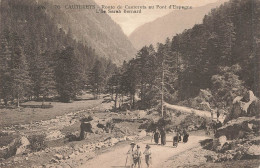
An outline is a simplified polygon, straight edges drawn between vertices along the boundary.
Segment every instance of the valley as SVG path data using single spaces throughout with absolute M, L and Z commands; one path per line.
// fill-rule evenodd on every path
M 260 166 L 260 139 L 259 135 L 260 123 L 260 91 L 259 87 L 260 67 L 259 41 L 260 33 L 260 2 L 256 0 L 211 0 L 196 4 L 191 0 L 179 1 L 174 4 L 168 2 L 152 1 L 137 2 L 133 0 L 118 2 L 112 0 L 102 3 L 98 0 L 0 0 L 0 167 L 7 168 L 19 167 L 46 168 L 82 168 L 151 167 L 156 168 L 203 167 L 225 167 L 229 168 L 246 167 L 254 168 Z

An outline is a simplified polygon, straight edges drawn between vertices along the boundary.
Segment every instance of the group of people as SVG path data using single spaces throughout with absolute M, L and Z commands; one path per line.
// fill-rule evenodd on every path
M 153 135 L 154 142 L 157 144 L 159 144 L 159 140 L 161 137 L 161 143 L 162 145 L 166 145 L 166 133 L 165 128 L 161 128 L 163 129 L 160 131 L 159 130 L 157 127 Z
M 131 168 L 137 167 L 139 168 L 141 167 L 142 155 L 146 156 L 145 157 L 145 162 L 148 168 L 151 166 L 152 158 L 152 154 L 150 145 L 147 144 L 145 148 L 145 151 L 142 153 L 139 145 L 137 145 L 133 142 L 129 145 L 131 145 L 130 149 L 128 150 L 127 155 L 126 164 L 129 163 Z M 189 134 L 188 133 L 185 129 L 182 130 L 177 127 L 176 126 L 173 137 L 173 146 L 176 147 L 177 147 L 179 142 L 182 141 L 185 143 L 188 141 Z M 158 145 L 159 143 L 160 138 L 161 140 L 161 145 L 166 145 L 166 132 L 165 128 L 162 128 L 159 132 L 159 130 L 157 127 L 153 135 L 154 142 Z M 183 139 L 182 137 L 183 135 Z
M 135 144 L 133 141 L 130 145 L 131 145 L 131 147 L 127 153 L 128 154 L 126 162 L 126 164 L 129 159 L 130 167 L 133 168 L 137 166 L 138 166 L 138 168 L 142 167 L 141 166 L 142 157 L 142 153 L 140 149 L 140 146 Z M 151 153 L 152 155 L 150 148 L 150 146 L 148 145 L 146 145 L 145 150 L 143 153 L 145 157 L 145 162 L 148 168 L 149 166 L 150 168 L 151 162 Z M 134 149 L 135 147 L 136 145 L 136 149 Z
M 188 141 L 189 135 L 187 131 L 186 130 L 186 129 L 181 130 L 180 128 L 179 130 L 177 126 L 175 130 L 175 135 L 173 137 L 173 146 L 176 147 L 177 147 L 179 142 L 183 141 L 183 143 L 187 143 Z
M 189 135 L 185 128 L 182 130 L 177 127 L 176 127 L 174 132 L 173 139 L 173 146 L 176 147 L 177 147 L 179 142 L 183 140 L 184 144 L 185 143 L 189 141 L 188 140 Z M 155 143 L 158 144 L 159 144 L 159 140 L 161 137 L 161 145 L 166 145 L 166 133 L 165 128 L 162 128 L 161 132 L 157 127 L 153 134 L 153 138 Z M 183 136 L 183 139 L 182 138 Z

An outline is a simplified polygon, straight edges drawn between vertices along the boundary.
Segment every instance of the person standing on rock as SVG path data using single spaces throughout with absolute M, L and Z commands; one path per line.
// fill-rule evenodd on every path
M 166 145 L 166 132 L 164 127 L 163 126 L 161 133 L 161 145 Z
M 138 163 L 138 168 L 142 167 L 141 166 L 141 159 L 142 153 L 140 149 L 140 147 L 141 146 L 137 145 L 137 149 L 135 151 L 133 155 L 134 164 L 135 168 Z
M 154 133 L 154 137 L 153 135 L 155 143 L 158 144 L 159 143 L 160 133 L 158 129 L 157 127 Z
M 145 161 L 148 168 L 150 167 L 151 163 L 151 153 L 152 155 L 150 148 L 150 147 L 147 143 L 146 148 L 143 154 L 145 155 Z
M 129 150 L 127 153 L 128 157 L 127 155 L 126 164 L 124 165 L 126 165 L 128 160 L 129 160 L 130 166 L 132 168 L 134 167 L 134 154 L 135 150 L 134 152 L 135 143 L 133 142 L 130 144 L 131 146 Z

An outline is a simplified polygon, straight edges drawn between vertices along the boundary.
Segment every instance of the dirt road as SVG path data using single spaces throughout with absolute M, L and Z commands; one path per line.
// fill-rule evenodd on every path
M 146 144 L 150 144 L 151 145 L 152 155 L 152 167 L 155 168 L 162 168 L 164 164 L 169 158 L 179 154 L 192 148 L 199 145 L 199 141 L 206 139 L 208 137 L 202 136 L 191 136 L 189 137 L 189 141 L 186 143 L 179 143 L 178 147 L 173 149 L 172 144 L 172 136 L 168 135 L 167 138 L 167 142 L 166 146 L 157 145 L 151 144 L 150 140 L 138 143 L 141 147 L 141 151 L 143 152 Z M 98 156 L 82 165 L 81 168 L 125 168 L 125 164 L 127 155 L 126 154 L 130 147 L 131 146 L 127 146 L 119 148 L 118 148 L 113 151 L 112 151 L 99 155 Z M 142 160 L 142 168 L 146 168 L 144 157 L 143 155 Z M 129 161 L 126 166 L 129 167 Z
M 211 118 L 211 112 L 207 111 L 199 110 L 187 107 L 175 105 L 170 104 L 166 103 L 165 102 L 165 106 L 168 108 L 180 111 L 180 112 L 189 113 L 194 113 L 199 116 L 206 118 Z M 223 122 L 225 118 L 224 114 L 221 114 L 219 118 L 219 119 L 223 124 Z M 217 120 L 217 115 L 215 111 L 213 115 L 214 120 Z

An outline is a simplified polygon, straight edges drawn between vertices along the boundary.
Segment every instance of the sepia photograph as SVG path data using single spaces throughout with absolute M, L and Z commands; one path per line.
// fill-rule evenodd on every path
M 0 168 L 260 168 L 260 0 L 0 0 Z

